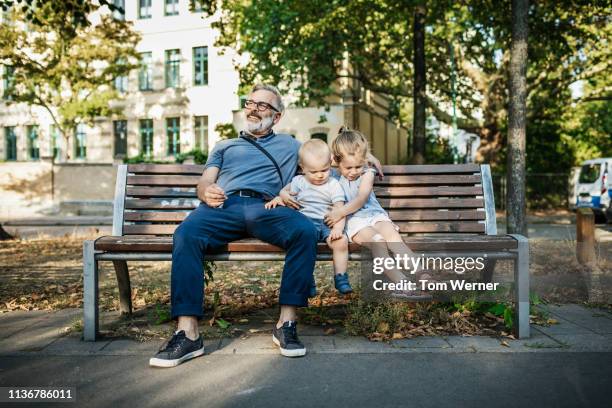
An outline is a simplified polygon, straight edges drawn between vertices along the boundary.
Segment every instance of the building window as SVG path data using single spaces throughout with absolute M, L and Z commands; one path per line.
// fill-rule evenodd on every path
M 322 140 L 327 143 L 327 134 L 325 133 L 315 133 L 311 135 L 311 139 L 318 139 Z
M 82 159 L 86 158 L 86 133 L 84 124 L 79 124 L 76 129 L 75 138 L 75 158 Z
M 127 120 L 118 120 L 113 122 L 114 148 L 114 157 L 117 158 L 125 157 L 127 153 Z
M 50 141 L 51 151 L 54 159 L 59 159 L 60 155 L 59 142 L 59 131 L 57 125 L 51 125 L 50 130 Z
M 167 16 L 171 16 L 178 15 L 179 13 L 178 4 L 178 0 L 165 0 L 165 15 Z
M 5 127 L 5 131 L 6 161 L 13 161 L 17 160 L 17 140 L 14 127 Z
M 153 119 L 141 119 L 140 122 L 141 149 L 141 154 L 150 159 L 153 155 Z
M 193 73 L 194 85 L 208 85 L 208 47 L 193 47 Z
M 179 86 L 180 74 L 180 49 L 174 49 L 170 50 L 165 50 L 165 77 L 166 87 L 175 88 Z
M 148 91 L 153 89 L 152 84 L 153 75 L 153 71 L 152 52 L 145 52 L 140 54 L 141 56 L 141 66 L 139 72 L 139 90 L 144 91 Z
M 180 153 L 180 118 L 166 118 L 167 140 L 167 155 L 176 155 Z
M 32 125 L 27 127 L 28 155 L 31 160 L 36 160 L 40 159 L 39 137 L 38 132 L 38 125 Z
M 125 75 L 123 76 L 119 76 L 115 78 L 114 83 L 114 87 L 118 92 L 122 94 L 127 92 L 128 84 L 128 77 L 129 76 Z M 118 65 L 125 65 L 125 60 L 121 59 L 120 58 L 117 62 Z
M 14 69 L 12 66 L 4 65 L 3 86 L 3 100 L 12 100 L 12 89 L 14 85 Z
M 141 19 L 150 19 L 152 16 L 152 0 L 139 0 L 138 5 L 138 18 Z
M 202 151 L 206 153 L 208 152 L 208 116 L 194 116 L 194 130 L 195 144 L 195 148 Z
M 121 21 L 125 20 L 125 0 L 113 0 L 113 5 L 121 10 L 117 9 L 113 11 L 113 18 L 117 20 L 121 20 Z

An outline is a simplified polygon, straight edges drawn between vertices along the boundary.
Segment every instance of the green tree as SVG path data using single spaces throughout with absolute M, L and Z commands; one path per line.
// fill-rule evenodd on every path
M 139 56 L 135 47 L 141 37 L 131 28 L 131 23 L 115 19 L 107 13 L 101 13 L 99 22 L 95 24 L 78 23 L 83 13 L 98 10 L 86 2 L 70 1 L 63 7 L 57 7 L 57 2 L 42 2 L 34 8 L 14 7 L 5 13 L 0 29 L 0 63 L 11 68 L 12 78 L 9 82 L 8 103 L 24 103 L 43 107 L 49 114 L 66 141 L 65 160 L 70 157 L 70 141 L 80 123 L 92 124 L 95 117 L 112 115 L 115 111 L 110 102 L 121 97 L 112 85 L 116 78 L 128 75 L 131 69 L 138 68 Z
M 275 81 L 298 95 L 300 104 L 324 103 L 327 96 L 333 94 L 335 81 L 347 78 L 357 80 L 366 88 L 389 95 L 400 105 L 400 112 L 413 103 L 413 64 L 412 17 L 418 1 L 374 0 L 316 0 L 297 2 L 204 0 L 209 12 L 220 11 L 221 18 L 215 25 L 221 32 L 217 45 L 233 47 L 241 54 L 249 54 L 250 64 L 240 67 L 241 81 L 246 84 L 259 80 Z M 429 112 L 445 123 L 453 124 L 453 117 L 449 113 L 453 98 L 451 52 L 455 56 L 457 127 L 480 136 L 479 159 L 504 169 L 506 161 L 511 20 L 510 1 L 475 0 L 468 2 L 428 1 L 426 20 L 426 57 L 427 101 Z M 529 7 L 529 30 L 533 35 L 529 43 L 527 73 L 527 140 L 540 137 L 539 132 L 561 119 L 553 114 L 556 109 L 571 104 L 569 85 L 578 80 L 588 80 L 607 75 L 612 61 L 610 42 L 612 30 L 610 7 L 607 1 L 562 0 L 533 2 Z M 558 131 L 550 140 L 555 150 L 561 139 Z M 346 56 L 353 69 L 347 72 L 341 69 Z

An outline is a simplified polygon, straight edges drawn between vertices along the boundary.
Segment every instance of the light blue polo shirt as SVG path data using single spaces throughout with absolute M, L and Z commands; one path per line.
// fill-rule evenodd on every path
M 301 143 L 289 135 L 272 133 L 268 135 L 252 139 L 266 149 L 279 165 L 283 179 L 282 184 L 273 162 L 262 152 L 243 138 L 237 138 L 221 141 L 216 143 L 206 162 L 205 168 L 217 166 L 220 170 L 216 183 L 229 195 L 239 190 L 252 190 L 271 197 L 277 196 L 281 189 L 293 179 L 298 167 L 298 153 Z

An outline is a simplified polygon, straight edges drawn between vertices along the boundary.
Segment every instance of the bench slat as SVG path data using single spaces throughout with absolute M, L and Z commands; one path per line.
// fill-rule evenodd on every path
M 447 198 L 441 199 L 406 199 L 392 198 L 390 199 L 384 198 L 378 200 L 385 209 L 414 209 L 421 208 L 425 209 L 434 208 L 438 208 L 442 209 L 449 208 L 484 208 L 484 200 L 481 198 L 473 198 L 451 199 Z
M 442 236 L 430 237 L 403 237 L 406 244 L 414 251 L 484 251 L 509 250 L 518 248 L 517 241 L 510 236 L 506 235 L 497 236 L 475 235 L 468 236 L 456 234 L 449 237 Z M 172 252 L 172 237 L 153 237 L 147 236 L 141 237 L 137 236 L 119 237 L 106 236 L 95 240 L 95 250 L 114 252 L 163 252 L 168 253 Z M 283 252 L 279 248 L 255 239 L 250 238 L 232 242 L 222 250 L 232 252 Z M 361 250 L 356 244 L 351 244 L 349 248 L 352 252 Z M 325 250 L 326 244 L 322 243 L 318 245 L 321 252 Z
M 200 202 L 196 199 L 175 198 L 173 199 L 126 199 L 125 205 L 125 209 L 153 209 L 176 210 L 193 210 Z
M 472 185 L 481 183 L 481 177 L 478 175 L 452 174 L 452 175 L 443 174 L 437 175 L 385 175 L 384 180 L 375 180 L 375 186 L 397 186 L 420 185 Z
M 404 211 L 390 210 L 389 213 L 390 218 L 395 221 L 443 221 L 447 220 L 449 221 L 456 220 L 454 221 L 465 220 L 486 220 L 486 215 L 484 211 L 470 210 L 449 211 L 427 210 L 416 210 Z
M 471 163 L 469 164 L 450 164 L 446 165 L 442 164 L 426 165 L 391 165 L 383 166 L 383 171 L 385 175 L 399 175 L 403 174 L 407 175 L 412 174 L 445 174 L 468 173 L 480 173 L 480 165 Z
M 436 223 L 430 222 L 396 222 L 402 233 L 445 233 L 454 232 L 477 233 L 485 233 L 485 224 L 476 222 L 440 222 Z M 123 231 L 124 235 L 169 235 L 173 234 L 179 224 L 125 224 Z
M 144 221 L 153 222 L 180 222 L 184 220 L 189 213 L 184 211 L 175 211 L 171 212 L 167 211 L 163 211 L 159 212 L 155 211 L 139 211 L 137 212 L 126 212 L 124 215 L 124 220 L 132 222 Z
M 126 197 L 156 197 L 165 198 L 163 197 L 174 198 L 180 197 L 189 198 L 197 198 L 196 188 L 179 188 L 157 187 L 126 187 Z
M 200 176 L 192 175 L 193 176 L 185 175 L 128 175 L 127 180 L 127 185 L 156 186 L 183 187 L 195 187 L 200 179 Z
M 201 175 L 204 170 L 204 165 L 161 164 L 130 164 L 128 167 L 128 173 L 155 174 L 192 174 Z
M 437 197 L 442 196 L 473 196 L 482 195 L 483 191 L 481 186 L 446 186 L 442 187 L 386 187 L 388 188 L 375 187 L 374 191 L 377 197 L 410 196 L 422 196 L 426 197 L 431 196 Z

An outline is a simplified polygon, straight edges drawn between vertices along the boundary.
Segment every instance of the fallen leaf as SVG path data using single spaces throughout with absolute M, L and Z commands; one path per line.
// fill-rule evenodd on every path
M 509 348 L 510 346 L 507 341 L 503 340 L 500 343 L 502 346 L 507 347 Z
M 326 335 L 332 335 L 336 333 L 336 329 L 332 327 L 328 328 L 324 331 L 325 336 Z
M 397 332 L 396 332 L 394 333 L 393 334 L 392 339 L 402 339 L 404 337 L 401 333 Z

